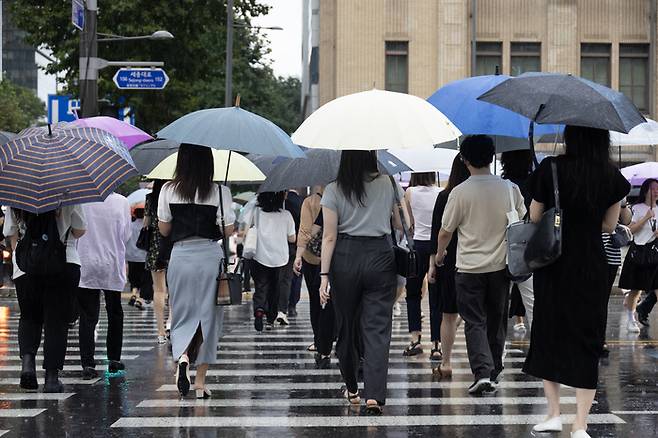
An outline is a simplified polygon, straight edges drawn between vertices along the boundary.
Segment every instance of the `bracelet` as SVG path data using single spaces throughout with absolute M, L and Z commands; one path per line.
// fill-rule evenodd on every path
M 330 274 L 328 273 L 321 273 L 318 275 L 323 276 L 327 276 Z

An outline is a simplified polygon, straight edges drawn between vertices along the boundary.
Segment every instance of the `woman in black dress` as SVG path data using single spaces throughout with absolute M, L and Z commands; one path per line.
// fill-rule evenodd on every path
M 534 273 L 535 309 L 530 348 L 523 370 L 529 374 L 543 379 L 548 406 L 548 419 L 532 428 L 536 432 L 561 431 L 559 396 L 560 383 L 576 388 L 577 411 L 572 430 L 572 438 L 587 438 L 587 417 L 594 397 L 598 379 L 598 363 L 603 343 L 607 313 L 607 265 L 600 232 L 613 232 L 619 216 L 620 202 L 629 192 L 630 185 L 609 161 L 609 131 L 590 128 L 567 126 L 565 130 L 565 155 L 544 160 L 530 179 L 529 189 L 532 200 L 530 214 L 532 222 L 538 222 L 544 212 L 554 206 L 551 164 L 556 162 L 562 210 L 562 255 L 556 262 Z

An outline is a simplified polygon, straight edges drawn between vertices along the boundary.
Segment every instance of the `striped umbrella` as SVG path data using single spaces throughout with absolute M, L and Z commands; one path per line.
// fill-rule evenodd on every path
M 93 128 L 66 128 L 55 128 L 49 134 L 50 128 L 31 128 L 20 133 L 17 138 L 0 146 L 0 204 L 18 208 L 35 213 L 43 213 L 67 205 L 102 201 L 125 180 L 137 174 L 129 154 L 118 139 L 103 131 Z

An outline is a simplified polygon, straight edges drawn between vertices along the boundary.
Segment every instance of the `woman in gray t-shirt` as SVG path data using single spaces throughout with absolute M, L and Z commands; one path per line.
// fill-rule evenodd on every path
M 338 330 L 338 341 L 336 347 L 340 367 L 346 386 L 344 396 L 351 404 L 360 404 L 357 379 L 360 357 L 364 358 L 363 371 L 367 413 L 373 415 L 381 414 L 385 401 L 393 307 L 396 289 L 396 272 L 391 239 L 391 218 L 396 227 L 402 229 L 396 205 L 394 189 L 398 191 L 398 198 L 403 199 L 402 189 L 388 177 L 378 173 L 376 151 L 343 151 L 337 181 L 327 186 L 322 197 L 324 228 L 321 256 L 321 275 L 320 298 L 323 306 L 329 299 L 333 300 Z M 359 351 L 358 338 L 362 339 L 363 351 Z

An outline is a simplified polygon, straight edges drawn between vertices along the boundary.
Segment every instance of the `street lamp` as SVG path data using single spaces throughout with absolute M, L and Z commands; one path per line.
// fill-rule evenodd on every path
M 123 36 L 111 34 L 108 34 L 97 32 L 97 35 L 105 37 L 106 38 L 97 38 L 97 42 L 107 42 L 124 41 L 147 40 L 169 40 L 175 37 L 169 32 L 165 30 L 158 30 L 149 35 L 135 36 Z
M 233 58 L 233 32 L 234 28 L 247 28 L 273 30 L 283 30 L 283 28 L 278 26 L 252 26 L 242 22 L 234 23 L 233 14 L 233 10 L 234 0 L 227 0 L 227 29 L 226 52 L 226 64 L 225 87 L 225 99 L 224 106 L 228 107 L 232 106 L 232 80 Z

